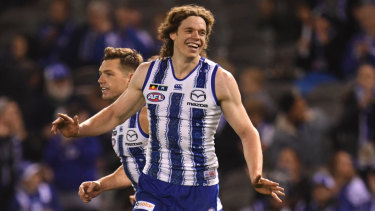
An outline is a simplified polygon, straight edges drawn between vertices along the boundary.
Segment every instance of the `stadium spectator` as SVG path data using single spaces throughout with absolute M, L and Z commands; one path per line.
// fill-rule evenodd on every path
M 60 205 L 55 191 L 52 186 L 47 183 L 43 180 L 42 168 L 40 164 L 26 161 L 23 161 L 20 166 L 20 170 L 17 187 L 11 203 L 11 207 L 10 210 L 15 211 L 28 210 L 32 211 L 45 210 L 61 211 L 62 210 Z
M 338 198 L 338 210 L 369 210 L 371 198 L 370 192 L 368 190 L 363 179 L 358 175 L 355 165 L 351 156 L 347 152 L 343 151 L 338 151 L 333 155 L 332 170 L 332 174 L 335 181 L 335 185 L 334 190 L 335 190 L 335 194 Z
M 342 62 L 342 68 L 343 74 L 348 81 L 351 78 L 356 75 L 356 71 L 361 64 L 365 62 L 370 64 L 375 65 L 375 9 L 375 3 L 371 1 L 363 1 L 365 2 L 357 9 L 355 14 L 360 26 L 361 31 L 353 36 L 348 44 L 348 48 L 344 59 Z
M 159 52 L 154 52 L 154 41 L 149 33 L 141 28 L 140 27 L 142 19 L 142 13 L 136 8 L 131 6 L 123 5 L 116 8 L 114 12 L 115 15 L 116 31 L 118 34 L 120 41 L 120 46 L 123 47 L 134 49 L 141 53 L 144 58 L 147 59 L 153 55 Z
M 347 151 L 355 160 L 358 165 L 357 167 L 362 170 L 375 164 L 375 150 L 374 145 L 375 135 L 374 131 L 375 125 L 375 69 L 373 65 L 368 64 L 364 64 L 359 66 L 355 80 L 350 85 L 344 97 L 342 105 L 343 105 L 343 109 L 337 125 L 334 131 L 334 138 L 335 148 Z
M 54 176 L 52 182 L 56 188 L 63 210 L 67 211 L 90 210 L 100 210 L 100 197 L 95 199 L 88 205 L 81 201 L 77 194 L 77 189 L 82 182 L 89 180 L 95 180 L 99 177 L 98 167 L 97 165 L 101 155 L 102 147 L 100 140 L 96 137 L 82 138 L 72 141 L 59 134 L 51 137 L 45 149 L 44 160 L 47 165 L 52 169 Z M 65 107 L 68 114 L 78 114 L 82 121 L 91 115 L 89 107 L 83 102 L 76 100 L 71 100 Z
M 274 138 L 271 145 L 265 154 L 271 168 L 276 166 L 276 159 L 283 148 L 288 147 L 294 148 L 301 159 L 301 164 L 307 168 L 305 169 L 313 170 L 326 162 L 331 152 L 330 140 L 328 136 L 332 126 L 332 124 L 322 110 L 318 108 L 310 108 L 305 99 L 299 94 L 293 91 L 289 91 L 284 93 L 279 100 L 279 112 L 276 118 Z
M 39 47 L 40 55 L 38 61 L 41 66 L 44 67 L 52 63 L 59 62 L 71 55 L 66 55 L 66 49 L 71 38 L 73 32 L 76 26 L 76 22 L 72 18 L 71 6 L 69 0 L 54 0 L 49 2 L 48 9 L 46 10 L 46 14 L 39 27 L 38 32 Z
M 108 46 L 119 47 L 121 46 L 120 40 L 114 29 L 114 24 L 111 18 L 112 7 L 107 1 L 94 0 L 89 2 L 86 9 L 86 20 L 84 24 L 78 27 L 74 32 L 68 45 L 67 54 L 67 58 L 63 60 L 68 63 L 71 68 L 75 69 L 82 66 L 91 65 L 99 66 L 102 58 L 104 56 L 103 49 Z

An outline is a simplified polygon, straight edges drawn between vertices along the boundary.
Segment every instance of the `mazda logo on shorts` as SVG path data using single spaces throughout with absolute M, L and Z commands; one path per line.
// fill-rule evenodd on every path
M 204 91 L 200 90 L 193 90 L 190 95 L 190 99 L 196 102 L 202 102 L 206 100 L 206 93 Z

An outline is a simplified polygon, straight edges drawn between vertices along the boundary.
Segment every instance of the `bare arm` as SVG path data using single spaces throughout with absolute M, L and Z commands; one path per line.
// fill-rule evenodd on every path
M 84 182 L 80 185 L 78 194 L 82 200 L 82 201 L 87 203 L 88 202 L 102 193 L 102 192 L 110 190 L 128 187 L 131 185 L 131 182 L 125 173 L 122 166 L 119 166 L 117 170 L 111 174 L 103 177 L 96 181 L 88 181 Z
M 109 131 L 126 120 L 140 109 L 141 109 L 145 102 L 142 91 L 142 87 L 146 76 L 149 65 L 149 63 L 143 63 L 136 70 L 130 82 L 128 89 L 113 103 L 79 125 L 78 118 L 74 117 L 73 119 L 64 114 L 59 114 L 59 116 L 52 124 L 51 132 L 56 134 L 58 130 L 66 137 L 79 137 L 96 136 Z
M 117 170 L 111 174 L 101 178 L 97 181 L 100 183 L 102 191 L 112 190 L 115 189 L 128 187 L 131 186 L 131 182 L 125 173 L 125 172 L 122 166 L 119 166 Z
M 233 76 L 229 73 L 219 68 L 215 79 L 215 86 L 217 97 L 220 102 L 225 118 L 240 138 L 243 146 L 243 151 L 249 172 L 251 181 L 255 189 L 260 193 L 272 195 L 276 200 L 281 201 L 277 195 L 285 195 L 282 193 L 283 189 L 277 183 L 267 180 L 262 177 L 263 157 L 259 135 L 257 130 L 251 122 L 241 101 L 241 96 L 236 82 Z

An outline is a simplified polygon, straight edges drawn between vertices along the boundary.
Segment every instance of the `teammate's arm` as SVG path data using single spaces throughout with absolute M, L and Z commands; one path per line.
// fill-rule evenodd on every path
M 80 197 L 82 201 L 86 203 L 91 201 L 94 198 L 101 194 L 102 192 L 121 188 L 125 188 L 131 186 L 131 182 L 125 173 L 123 167 L 119 166 L 117 170 L 114 172 L 95 181 L 87 181 L 82 183 L 79 188 L 78 194 Z
M 58 130 L 66 137 L 79 137 L 96 136 L 111 130 L 116 126 L 122 123 L 131 116 L 141 109 L 145 102 L 143 97 L 142 88 L 147 72 L 150 63 L 142 63 L 135 72 L 130 82 L 128 89 L 113 103 L 96 114 L 92 117 L 80 124 L 79 124 L 77 116 L 72 118 L 64 114 L 58 114 L 59 117 L 52 123 L 51 132 L 56 134 Z
M 279 187 L 279 184 L 263 178 L 262 175 L 263 157 L 259 135 L 257 130 L 253 125 L 248 116 L 245 109 L 242 104 L 241 97 L 237 84 L 233 76 L 228 72 L 220 68 L 219 67 L 215 79 L 215 88 L 217 97 L 221 105 L 225 118 L 240 138 L 243 146 L 243 151 L 252 184 L 257 191 L 264 194 L 271 194 L 276 200 L 281 201 L 277 195 L 284 195 L 283 188 Z

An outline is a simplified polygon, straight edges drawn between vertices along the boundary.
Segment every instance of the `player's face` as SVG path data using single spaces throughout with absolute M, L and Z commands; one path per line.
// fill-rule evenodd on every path
M 120 59 L 112 59 L 108 60 L 104 60 L 101 65 L 99 69 L 99 72 L 100 76 L 98 80 L 102 94 L 102 98 L 106 100 L 109 100 L 114 101 L 127 89 L 130 79 L 130 73 L 124 73 L 120 69 Z
M 198 57 L 201 52 L 205 43 L 207 34 L 206 29 L 206 24 L 204 19 L 198 16 L 191 16 L 182 21 L 176 33 L 170 33 L 170 37 L 174 42 L 174 53 L 179 53 L 188 57 Z

